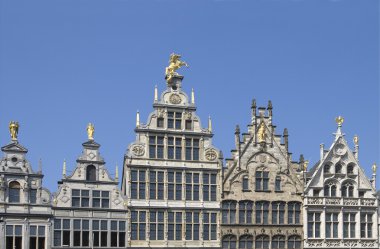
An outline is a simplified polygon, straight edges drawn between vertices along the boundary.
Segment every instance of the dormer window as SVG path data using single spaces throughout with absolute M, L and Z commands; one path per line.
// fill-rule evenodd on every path
M 324 174 L 326 174 L 330 173 L 330 165 L 329 164 L 325 164 L 324 167 Z
M 185 123 L 185 129 L 188 130 L 192 130 L 192 120 L 186 120 Z
M 86 174 L 86 180 L 89 181 L 96 181 L 96 169 L 94 165 L 89 165 L 88 167 L 87 165 Z
M 336 197 L 336 192 L 337 188 L 335 184 L 330 182 L 331 183 L 325 184 L 324 189 L 324 196 L 327 197 Z
M 9 185 L 9 202 L 12 203 L 20 203 L 20 191 L 21 187 L 19 183 L 16 181 L 11 181 Z
M 354 165 L 353 164 L 349 164 L 347 167 L 347 174 L 354 174 Z
M 171 129 L 181 129 L 182 117 L 182 113 L 180 112 L 168 112 L 168 128 Z
M 352 183 L 347 183 L 343 185 L 342 188 L 342 197 L 353 197 L 354 189 L 354 187 Z

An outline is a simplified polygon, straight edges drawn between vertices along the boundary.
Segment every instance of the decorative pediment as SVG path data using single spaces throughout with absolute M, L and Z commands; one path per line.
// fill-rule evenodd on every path
M 17 142 L 12 142 L 12 143 L 2 147 L 1 149 L 3 152 L 18 153 L 27 153 L 28 151 L 27 149 Z

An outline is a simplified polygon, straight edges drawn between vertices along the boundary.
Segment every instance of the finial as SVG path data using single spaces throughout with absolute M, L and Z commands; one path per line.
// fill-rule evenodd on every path
M 353 139 L 354 144 L 357 146 L 358 146 L 359 140 L 359 139 L 358 135 L 355 135 Z
M 154 96 L 154 101 L 157 102 L 158 100 L 158 92 L 157 85 L 155 85 Z
M 42 160 L 40 157 L 39 162 L 39 167 L 38 172 L 41 173 L 42 171 Z
M 191 104 L 195 104 L 195 97 L 194 90 L 192 87 L 191 98 Z
M 307 171 L 307 169 L 309 162 L 307 159 L 305 162 L 304 160 L 304 171 Z
M 212 132 L 212 121 L 210 116 L 209 114 L 208 123 L 208 128 L 209 132 Z
M 338 125 L 338 127 L 341 127 L 344 121 L 344 118 L 342 116 L 338 116 L 338 118 L 337 116 L 335 120 Z
M 89 141 L 90 140 L 94 140 L 94 133 L 95 129 L 93 124 L 91 123 L 89 123 L 87 127 L 87 132 Z
M 12 141 L 17 141 L 18 136 L 19 124 L 17 121 L 11 121 L 9 124 L 9 129 Z
M 236 125 L 235 132 L 235 134 L 240 134 L 240 129 L 239 125 Z
M 181 59 L 181 55 L 173 53 L 170 56 L 169 65 L 166 69 L 165 72 L 167 83 L 170 83 L 173 76 L 178 75 L 179 75 L 176 71 L 180 68 L 184 66 L 188 67 L 188 65 L 186 62 L 179 60 Z
M 64 179 L 66 176 L 66 160 L 64 159 L 62 173 Z
M 118 181 L 119 177 L 118 166 L 116 163 L 115 174 L 115 181 Z
M 284 128 L 283 135 L 285 137 L 289 136 L 288 135 L 288 129 L 286 128 Z
M 376 174 L 377 168 L 377 167 L 376 163 L 373 163 L 372 168 L 373 175 L 374 174 Z
M 139 127 L 140 125 L 140 115 L 138 110 L 137 109 L 136 118 L 136 127 Z
M 270 99 L 268 102 L 268 106 L 267 109 L 269 110 L 273 109 L 272 103 Z
M 256 103 L 256 99 L 252 99 L 252 103 L 251 108 L 256 108 L 257 107 Z

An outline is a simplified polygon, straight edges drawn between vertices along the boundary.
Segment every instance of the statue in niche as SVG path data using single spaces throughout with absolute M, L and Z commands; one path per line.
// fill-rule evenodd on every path
M 258 130 L 257 135 L 259 144 L 260 143 L 265 142 L 266 136 L 266 131 L 265 127 L 264 122 L 261 122 L 261 123 Z

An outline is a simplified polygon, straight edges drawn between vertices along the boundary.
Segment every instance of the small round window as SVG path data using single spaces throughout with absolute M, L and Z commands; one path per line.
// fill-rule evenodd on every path
M 17 157 L 13 157 L 12 156 L 11 161 L 15 163 L 16 162 L 18 161 Z

